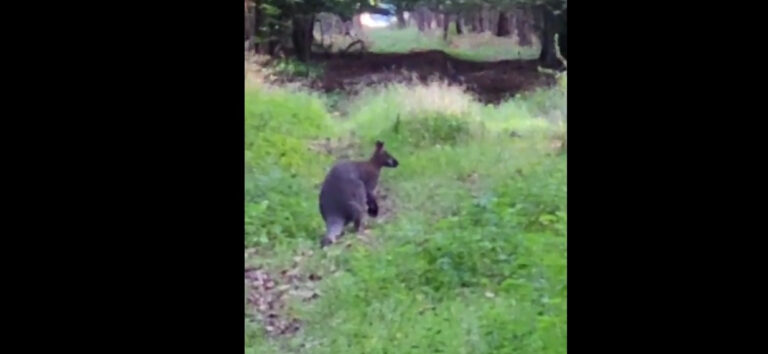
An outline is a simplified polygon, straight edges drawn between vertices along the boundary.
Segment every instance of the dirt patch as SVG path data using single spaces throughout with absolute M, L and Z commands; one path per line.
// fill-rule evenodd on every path
M 424 51 L 420 52 L 389 54 L 373 53 L 351 54 L 334 54 L 316 58 L 315 61 L 325 66 L 323 75 L 313 80 L 310 85 L 314 88 L 328 92 L 343 91 L 354 93 L 362 86 L 392 82 L 401 82 L 426 81 L 437 78 L 466 86 L 468 90 L 476 94 L 481 101 L 495 103 L 520 92 L 554 84 L 556 80 L 550 75 L 538 72 L 538 60 L 508 60 L 492 62 L 476 62 L 454 58 L 441 51 Z
M 246 317 L 263 324 L 266 333 L 271 336 L 290 335 L 300 330 L 302 323 L 299 319 L 290 315 L 286 307 L 287 302 L 290 297 L 297 298 L 303 301 L 311 301 L 317 299 L 320 295 L 315 288 L 315 283 L 323 278 L 315 273 L 302 274 L 300 270 L 300 263 L 303 258 L 311 256 L 311 251 L 307 251 L 295 257 L 291 267 L 277 272 L 272 272 L 261 267 L 249 267 L 245 269 L 246 299 Z

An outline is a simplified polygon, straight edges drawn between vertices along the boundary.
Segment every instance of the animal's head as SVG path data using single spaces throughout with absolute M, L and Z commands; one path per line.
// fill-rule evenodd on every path
M 384 149 L 384 143 L 380 141 L 376 141 L 376 148 L 370 161 L 378 166 L 396 168 L 400 163 Z

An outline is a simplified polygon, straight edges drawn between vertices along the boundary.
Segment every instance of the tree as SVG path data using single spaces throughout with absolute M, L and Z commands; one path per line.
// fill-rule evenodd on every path
M 501 37 L 509 36 L 510 35 L 509 24 L 508 20 L 509 20 L 508 16 L 506 12 L 502 10 L 500 10 L 498 19 L 496 32 L 496 36 Z
M 437 9 L 445 14 L 445 21 L 448 22 L 455 21 L 457 34 L 463 34 L 464 30 L 462 22 L 465 14 L 472 12 L 481 2 L 478 0 L 445 0 L 437 2 L 435 6 Z M 444 32 L 443 36 L 446 41 L 450 24 L 446 23 L 443 27 Z
M 392 4 L 395 8 L 395 13 L 397 20 L 398 28 L 406 28 L 406 23 L 404 15 L 405 10 L 410 12 L 414 10 L 416 5 L 418 1 L 416 0 L 392 0 L 390 1 L 386 1 L 387 4 Z
M 535 16 L 536 27 L 538 30 L 542 48 L 539 58 L 541 65 L 548 68 L 560 68 L 562 65 L 556 54 L 555 44 L 555 35 L 558 34 L 558 42 L 561 53 L 567 59 L 566 55 L 567 53 L 566 48 L 567 28 L 566 24 L 567 4 L 566 0 L 540 0 L 532 6 Z
M 316 14 L 323 12 L 335 13 L 344 19 L 351 19 L 356 14 L 364 11 L 389 14 L 388 10 L 380 9 L 369 1 L 361 0 L 262 0 L 265 4 L 276 10 L 273 15 L 280 24 L 290 23 L 290 38 L 297 58 L 302 61 L 308 61 L 311 56 L 311 50 L 314 39 L 313 33 Z
M 247 0 L 243 3 L 245 3 L 244 22 L 244 36 L 245 40 L 251 39 L 250 38 L 252 34 L 249 16 L 249 12 L 250 13 Z
M 264 0 L 245 0 L 245 40 L 249 42 L 248 50 L 255 50 L 262 53 L 266 51 L 267 45 L 270 41 L 274 42 L 278 36 L 277 31 L 276 16 L 279 11 Z
M 488 0 L 489 4 L 497 9 L 501 12 L 516 10 L 514 11 L 532 12 L 533 16 L 533 27 L 540 38 L 542 49 L 538 59 L 543 67 L 556 68 L 561 66 L 555 51 L 555 34 L 558 34 L 559 38 L 558 44 L 564 56 L 567 51 L 562 50 L 567 47 L 567 31 L 566 20 L 567 0 Z M 507 34 L 503 27 L 509 27 L 504 18 L 500 13 L 497 28 L 497 34 L 502 33 Z M 525 21 L 529 17 L 525 16 L 517 16 L 518 35 L 525 35 L 518 30 L 526 23 L 520 24 L 521 20 Z
M 530 30 L 531 26 L 531 15 L 530 11 L 526 8 L 521 8 L 514 13 L 515 17 L 515 24 L 516 32 L 518 39 L 518 44 L 521 46 L 530 46 L 532 43 Z
M 525 45 L 526 32 L 530 23 L 541 40 L 542 50 L 538 60 L 546 67 L 556 67 L 560 65 L 555 52 L 555 34 L 559 35 L 558 45 L 563 56 L 567 56 L 567 0 L 245 0 L 256 1 L 256 5 L 246 19 L 245 37 L 260 43 L 268 41 L 271 54 L 278 40 L 289 38 L 298 59 L 304 61 L 310 60 L 316 14 L 327 12 L 338 15 L 344 22 L 349 22 L 357 15 L 364 12 L 387 15 L 397 15 L 399 28 L 405 26 L 404 11 L 413 12 L 413 17 L 421 32 L 431 27 L 433 19 L 438 13 L 446 40 L 449 23 L 455 20 L 458 34 L 463 32 L 463 20 L 469 23 L 473 31 L 491 30 L 500 36 L 510 35 L 509 13 L 529 13 L 533 15 L 518 15 L 515 22 L 521 45 Z M 380 7 L 386 3 L 387 8 Z

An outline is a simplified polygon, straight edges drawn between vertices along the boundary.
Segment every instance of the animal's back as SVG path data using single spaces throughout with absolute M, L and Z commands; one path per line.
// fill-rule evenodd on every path
M 354 162 L 341 162 L 333 167 L 324 180 L 319 198 L 320 213 L 326 222 L 331 218 L 339 218 L 345 223 L 352 221 L 360 211 L 365 204 L 365 187 L 361 181 L 358 170 Z
M 380 169 L 384 167 L 398 167 L 398 161 L 383 149 L 383 142 L 377 140 L 375 153 L 366 161 L 346 161 L 335 164 L 324 180 L 319 198 L 319 208 L 326 225 L 326 233 L 321 242 L 322 247 L 326 246 L 335 242 L 337 237 L 343 233 L 343 228 L 350 222 L 354 222 L 355 232 L 360 232 L 362 228 L 362 218 L 366 211 L 369 216 L 375 217 L 378 213 L 378 207 L 374 193 L 378 181 Z

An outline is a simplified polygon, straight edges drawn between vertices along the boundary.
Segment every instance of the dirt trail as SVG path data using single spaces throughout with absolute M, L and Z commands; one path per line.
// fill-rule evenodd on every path
M 304 301 L 312 301 L 320 296 L 314 284 L 323 278 L 315 273 L 308 273 L 302 267 L 304 259 L 312 256 L 312 251 L 302 251 L 294 257 L 292 265 L 279 271 L 272 271 L 259 266 L 245 268 L 246 300 L 246 316 L 262 324 L 267 334 L 271 336 L 290 335 L 295 333 L 301 328 L 301 321 L 297 318 L 290 315 L 286 308 L 289 297 L 298 298 Z
M 555 80 L 552 76 L 537 71 L 538 62 L 534 60 L 507 60 L 491 62 L 477 62 L 459 59 L 448 55 L 441 51 L 424 51 L 420 52 L 389 54 L 374 53 L 318 55 L 314 60 L 324 66 L 324 74 L 312 82 L 312 87 L 329 92 L 340 90 L 345 91 L 356 91 L 358 87 L 381 83 L 410 81 L 414 79 L 425 81 L 436 77 L 464 85 L 482 101 L 494 103 L 523 91 L 554 84 Z

